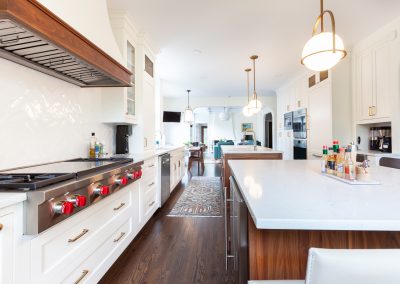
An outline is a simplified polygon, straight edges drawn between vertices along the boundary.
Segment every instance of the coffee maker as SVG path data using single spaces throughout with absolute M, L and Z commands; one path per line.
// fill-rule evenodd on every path
M 373 127 L 371 128 L 370 129 L 369 142 L 370 150 L 383 152 L 390 153 L 392 152 L 391 128 L 392 127 Z
M 132 126 L 130 125 L 117 125 L 116 134 L 116 154 L 125 154 L 129 153 L 129 138 L 132 134 Z

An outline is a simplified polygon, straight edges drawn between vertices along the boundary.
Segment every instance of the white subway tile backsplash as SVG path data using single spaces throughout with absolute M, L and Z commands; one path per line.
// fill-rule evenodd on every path
M 114 130 L 112 126 L 101 123 L 101 88 L 89 89 L 81 88 L 6 60 L 0 58 L 0 169 L 86 156 L 88 152 L 88 144 L 91 132 L 96 132 L 96 136 L 106 144 L 106 150 L 112 153 L 114 142 Z

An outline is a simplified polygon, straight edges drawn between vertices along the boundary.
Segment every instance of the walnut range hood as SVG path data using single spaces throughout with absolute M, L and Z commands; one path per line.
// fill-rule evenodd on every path
M 131 85 L 131 72 L 50 11 L 41 4 L 34 0 L 0 0 L 0 57 L 4 58 L 52 76 L 82 87 L 126 87 Z

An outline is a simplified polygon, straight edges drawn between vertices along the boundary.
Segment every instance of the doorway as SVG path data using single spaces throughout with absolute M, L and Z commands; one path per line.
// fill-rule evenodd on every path
M 267 113 L 265 116 L 264 121 L 264 134 L 265 132 L 264 146 L 269 148 L 273 148 L 273 122 L 272 115 L 271 113 Z

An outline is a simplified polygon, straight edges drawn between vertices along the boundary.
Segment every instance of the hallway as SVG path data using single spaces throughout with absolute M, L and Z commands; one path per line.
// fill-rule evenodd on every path
M 199 283 L 213 284 L 232 283 L 225 270 L 224 239 L 224 218 L 206 218 L 172 217 L 167 216 L 187 186 L 188 182 L 186 177 L 183 184 L 179 185 L 165 205 L 158 211 L 121 256 L 110 269 L 100 282 L 104 284 L 115 283 L 148 283 L 167 284 L 178 283 L 182 284 Z M 220 164 L 206 164 L 204 176 L 220 176 Z M 194 166 L 192 173 L 197 175 L 197 170 Z

